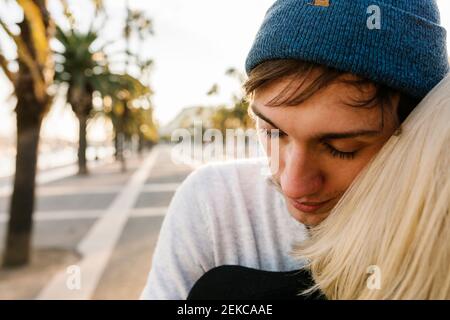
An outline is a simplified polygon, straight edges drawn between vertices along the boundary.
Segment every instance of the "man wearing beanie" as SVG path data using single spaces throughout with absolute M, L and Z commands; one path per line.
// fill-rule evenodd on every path
M 445 31 L 440 25 L 439 11 L 434 0 L 277 0 L 268 11 L 246 60 L 247 81 L 244 86 L 251 104 L 251 111 L 267 152 L 278 165 L 272 168 L 269 179 L 261 174 L 264 164 L 255 159 L 207 165 L 192 173 L 177 190 L 163 224 L 154 255 L 147 285 L 141 297 L 145 299 L 185 299 L 195 282 L 208 271 L 221 265 L 237 265 L 267 271 L 288 271 L 300 269 L 299 262 L 289 255 L 293 244 L 308 237 L 307 228 L 318 224 L 326 218 L 358 174 L 378 152 L 393 134 L 401 134 L 401 124 L 428 92 L 444 78 L 449 70 Z M 277 152 L 272 152 L 276 144 Z

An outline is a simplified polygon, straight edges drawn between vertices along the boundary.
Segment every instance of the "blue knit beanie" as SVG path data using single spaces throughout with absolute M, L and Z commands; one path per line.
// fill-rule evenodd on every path
M 449 71 L 449 64 L 446 46 L 446 31 L 440 24 L 439 11 L 435 0 L 277 0 L 268 11 L 246 60 L 246 71 L 249 76 L 252 69 L 262 62 L 273 59 L 298 59 L 328 66 L 346 72 L 350 72 L 409 94 L 414 97 L 422 99 Z

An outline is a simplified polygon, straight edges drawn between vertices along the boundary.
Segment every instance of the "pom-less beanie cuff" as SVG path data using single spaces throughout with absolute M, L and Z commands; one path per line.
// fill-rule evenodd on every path
M 298 59 L 324 65 L 355 74 L 409 94 L 417 98 L 422 98 L 450 71 L 446 46 L 446 31 L 440 24 L 439 12 L 435 1 L 427 0 L 331 0 L 328 7 L 312 5 L 310 0 L 278 0 L 267 13 L 246 61 L 247 74 L 260 63 L 273 59 Z M 380 8 L 380 29 L 370 29 L 367 24 L 370 13 L 367 9 L 374 4 Z

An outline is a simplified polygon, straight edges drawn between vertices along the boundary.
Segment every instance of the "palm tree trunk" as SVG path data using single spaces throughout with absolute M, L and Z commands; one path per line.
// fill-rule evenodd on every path
M 13 84 L 17 98 L 16 111 L 17 132 L 16 151 L 16 164 L 13 191 L 10 204 L 10 213 L 6 235 L 6 242 L 3 259 L 3 266 L 12 267 L 24 265 L 29 262 L 31 249 L 34 205 L 35 199 L 35 186 L 40 132 L 43 118 L 52 103 L 52 99 L 46 91 L 48 83 L 45 79 L 45 63 L 37 63 L 39 54 L 47 60 L 52 55 L 41 45 L 48 42 L 52 27 L 49 13 L 46 8 L 46 0 L 35 0 L 34 3 L 39 12 L 33 12 L 33 16 L 37 19 L 42 19 L 39 23 L 28 22 L 28 17 L 19 23 L 20 33 L 19 38 L 22 43 L 27 46 L 33 60 L 39 71 L 41 85 L 37 86 L 37 79 L 36 72 L 31 73 L 30 66 L 19 54 L 18 65 L 19 69 L 16 74 L 16 78 Z M 34 35 L 31 24 L 39 25 L 42 21 L 46 33 L 38 32 Z M 23 9 L 31 7 L 21 4 Z M 36 46 L 36 38 L 41 42 Z
M 124 151 L 125 147 L 125 135 L 122 131 L 120 134 L 119 132 L 119 158 L 121 165 L 121 172 L 125 172 L 127 171 L 127 167 L 125 155 Z
M 115 130 L 114 137 L 114 155 L 115 161 L 119 161 L 119 139 L 117 130 Z
M 83 115 L 78 117 L 79 123 L 79 137 L 78 158 L 78 165 L 79 169 L 78 174 L 81 175 L 87 175 L 88 173 L 86 154 L 87 146 L 87 117 Z
M 40 116 L 36 114 L 32 115 L 20 112 L 20 101 L 18 101 L 17 124 L 17 143 L 16 166 L 13 192 L 10 204 L 10 214 L 3 263 L 3 267 L 12 267 L 24 265 L 28 263 L 30 258 L 32 231 L 32 216 L 34 208 L 35 196 L 35 181 L 37 165 L 39 137 L 42 120 Z
M 126 160 L 124 152 L 125 144 L 125 134 L 123 128 L 124 127 L 123 123 L 123 119 L 120 119 L 117 124 L 116 128 L 115 129 L 115 136 L 114 140 L 115 148 L 115 160 L 120 162 L 121 168 L 121 172 L 126 172 L 127 170 Z
M 138 148 L 137 150 L 139 155 L 141 156 L 143 152 L 144 148 L 145 141 L 143 136 L 142 133 L 138 133 Z

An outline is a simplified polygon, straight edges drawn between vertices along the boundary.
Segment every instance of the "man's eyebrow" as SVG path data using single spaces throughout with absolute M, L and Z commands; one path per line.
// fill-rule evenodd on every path
M 314 136 L 315 139 L 320 140 L 327 140 L 346 139 L 358 137 L 374 137 L 379 135 L 383 132 L 379 130 L 357 130 L 355 131 L 346 132 L 334 133 L 333 132 L 327 133 L 321 133 L 317 135 Z
M 338 132 L 320 133 L 314 136 L 313 139 L 322 140 L 327 140 L 346 139 L 365 136 L 372 137 L 380 135 L 383 132 L 379 130 L 371 130 L 364 129 L 360 130 L 356 130 L 347 132 Z M 278 129 L 281 131 L 277 125 L 276 125 L 269 119 L 265 116 L 252 104 L 250 107 L 251 111 L 258 117 L 268 123 L 276 129 Z
M 280 130 L 278 126 L 275 124 L 269 119 L 260 112 L 255 106 L 256 105 L 251 104 L 250 107 L 251 112 L 253 113 L 259 118 L 263 120 L 268 123 L 276 129 L 278 129 Z

